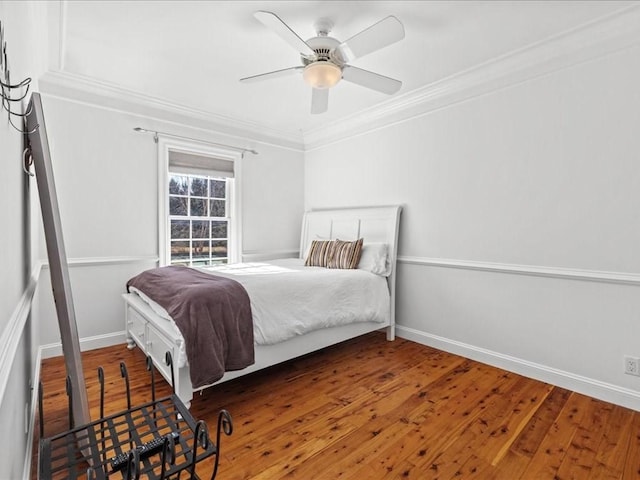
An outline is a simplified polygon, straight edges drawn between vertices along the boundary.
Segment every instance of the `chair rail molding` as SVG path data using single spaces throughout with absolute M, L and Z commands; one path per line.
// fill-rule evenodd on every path
M 509 264 L 453 259 L 404 256 L 398 256 L 398 262 L 403 264 L 433 267 L 452 268 L 510 274 L 514 274 L 586 281 L 632 285 L 640 285 L 640 273 L 613 272 L 557 267 Z
M 274 259 L 283 258 L 299 258 L 299 252 L 298 248 L 290 248 L 292 249 L 269 250 L 246 250 L 242 252 L 242 262 L 251 261 L 266 261 Z
M 159 259 L 155 254 L 151 256 L 120 256 L 98 257 L 83 257 L 69 258 L 67 262 L 70 267 L 97 266 L 132 264 L 143 263 L 158 263 Z M 44 261 L 42 263 L 43 268 L 48 269 L 48 262 Z
M 38 262 L 33 269 L 26 287 L 18 303 L 11 316 L 7 325 L 0 335 L 0 404 L 2 403 L 10 374 L 21 337 L 28 318 L 31 312 L 35 291 L 37 286 L 42 264 Z

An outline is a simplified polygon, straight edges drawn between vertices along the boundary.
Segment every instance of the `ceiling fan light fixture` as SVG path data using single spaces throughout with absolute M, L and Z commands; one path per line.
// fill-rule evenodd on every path
M 306 83 L 312 87 L 318 89 L 327 89 L 336 85 L 342 79 L 342 71 L 340 67 L 329 61 L 317 61 L 307 65 L 304 69 L 303 74 L 303 78 Z

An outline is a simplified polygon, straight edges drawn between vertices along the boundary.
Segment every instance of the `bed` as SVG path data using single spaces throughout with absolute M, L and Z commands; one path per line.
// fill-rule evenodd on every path
M 401 206 L 386 206 L 337 209 L 310 210 L 303 215 L 299 258 L 271 260 L 267 263 L 257 262 L 238 264 L 205 269 L 216 275 L 232 278 L 244 286 L 250 298 L 254 321 L 255 343 L 254 348 L 255 362 L 246 368 L 227 372 L 213 384 L 221 383 L 373 331 L 385 329 L 388 341 L 395 339 L 395 287 L 397 244 Z M 125 327 L 128 348 L 138 347 L 151 358 L 159 371 L 170 383 L 173 379 L 177 396 L 189 407 L 195 391 L 207 388 L 210 384 L 194 388 L 191 383 L 190 366 L 185 354 L 185 342 L 171 317 L 155 301 L 136 289 L 123 295 L 125 306 Z M 293 327 L 284 327 L 280 319 L 295 317 L 296 312 L 264 301 L 266 287 L 293 275 L 306 275 L 313 272 L 321 277 L 326 276 L 328 295 L 334 295 L 341 289 L 352 293 L 350 302 L 363 312 L 362 317 L 345 320 L 342 311 L 326 313 L 330 320 L 320 328 L 296 322 Z M 314 240 L 353 240 L 361 238 L 363 242 L 362 254 L 358 268 L 349 272 L 316 267 L 305 267 L 304 263 Z M 339 287 L 343 277 L 356 277 L 366 287 Z M 308 293 L 319 291 L 318 287 L 310 285 L 300 294 L 313 301 L 322 296 Z M 265 322 L 281 325 L 281 330 L 263 331 L 262 325 L 267 317 L 273 320 Z M 171 353 L 174 363 L 172 372 L 165 362 L 167 352 Z M 290 283 L 277 288 L 287 291 L 296 287 Z M 317 310 L 331 307 L 310 303 Z M 360 298 L 367 291 L 369 296 Z M 305 282 L 297 281 L 303 287 Z

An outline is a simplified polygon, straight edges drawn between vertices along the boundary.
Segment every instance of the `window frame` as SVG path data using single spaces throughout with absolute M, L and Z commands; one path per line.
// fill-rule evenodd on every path
M 227 182 L 227 187 L 231 187 L 227 193 L 229 223 L 228 228 L 228 255 L 227 260 L 230 264 L 242 261 L 241 202 L 241 169 L 242 157 L 241 153 L 197 142 L 191 142 L 170 138 L 158 137 L 158 214 L 159 266 L 170 265 L 170 228 L 169 205 L 169 158 L 171 152 L 176 152 L 217 158 L 233 162 L 234 169 L 233 182 Z

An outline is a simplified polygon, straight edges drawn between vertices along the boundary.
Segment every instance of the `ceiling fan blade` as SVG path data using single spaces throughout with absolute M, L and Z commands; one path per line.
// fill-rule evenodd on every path
M 240 79 L 240 82 L 246 83 L 250 83 L 279 77 L 288 76 L 292 74 L 301 72 L 304 70 L 304 66 L 294 66 L 296 67 L 291 67 L 266 73 L 256 75 L 243 78 Z
M 328 108 L 329 89 L 320 89 L 312 88 L 312 95 L 311 114 L 318 114 L 326 112 Z
M 264 11 L 258 11 L 254 13 L 254 17 L 277 34 L 285 41 L 297 50 L 297 51 L 306 56 L 315 56 L 314 50 L 291 29 L 285 22 L 272 12 Z
M 350 82 L 390 95 L 396 93 L 402 87 L 402 82 L 398 80 L 372 72 L 348 65 L 343 66 L 343 79 Z
M 355 59 L 363 56 L 394 43 L 404 38 L 405 34 L 403 25 L 395 16 L 388 16 L 345 41 L 336 47 L 335 52 L 345 64 L 351 62 Z

